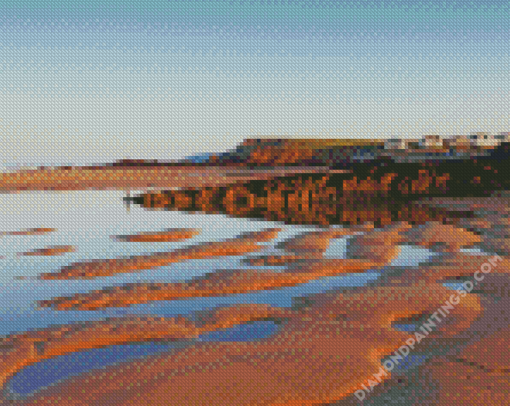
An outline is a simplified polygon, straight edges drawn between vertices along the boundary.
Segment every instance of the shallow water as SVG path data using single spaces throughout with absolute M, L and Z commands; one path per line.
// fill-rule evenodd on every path
M 47 281 L 34 279 L 41 273 L 57 271 L 62 267 L 78 261 L 136 255 L 172 250 L 201 242 L 207 242 L 236 237 L 243 232 L 261 230 L 270 227 L 283 227 L 282 233 L 270 243 L 261 243 L 270 251 L 277 243 L 297 234 L 314 229 L 314 227 L 290 226 L 272 222 L 233 218 L 223 215 L 190 214 L 168 211 L 148 211 L 136 205 L 128 209 L 123 201 L 124 193 L 120 191 L 73 191 L 69 192 L 31 192 L 0 195 L 0 224 L 7 231 L 38 227 L 56 228 L 55 232 L 43 235 L 21 236 L 3 236 L 0 245 L 0 291 L 0 335 L 47 327 L 51 325 L 101 319 L 107 316 L 129 314 L 153 314 L 169 316 L 207 309 L 226 304 L 245 303 L 269 303 L 278 306 L 290 306 L 292 297 L 308 293 L 316 293 L 338 286 L 355 286 L 377 277 L 371 273 L 327 278 L 292 288 L 215 298 L 199 298 L 182 301 L 149 303 L 126 308 L 86 312 L 71 311 L 60 312 L 49 309 L 37 310 L 35 306 L 36 301 L 135 282 L 173 282 L 185 280 L 219 269 L 251 268 L 241 261 L 243 257 L 223 257 L 188 261 L 130 274 L 122 274 L 90 280 L 69 280 Z M 70 374 L 129 358 L 137 353 L 144 354 L 165 349 L 160 345 L 141 345 L 137 351 L 134 346 L 119 346 L 80 353 L 70 354 L 27 367 L 11 381 L 14 392 L 27 393 L 39 386 L 48 384 Z M 117 242 L 110 236 L 148 231 L 159 231 L 165 228 L 198 228 L 202 232 L 190 240 L 175 242 Z M 212 333 L 207 339 L 223 340 L 256 337 L 267 328 L 263 323 L 237 327 L 238 332 Z M 60 256 L 20 257 L 18 253 L 45 247 L 52 245 L 73 245 L 77 250 Z M 343 252 L 335 247 L 346 243 L 338 239 L 328 252 L 328 256 L 342 257 Z M 55 369 L 61 371 L 51 379 L 38 372 Z
M 20 236 L 3 236 L 0 241 L 0 292 L 0 336 L 60 324 L 102 319 L 107 316 L 150 314 L 164 316 L 189 315 L 193 312 L 221 306 L 243 303 L 263 303 L 275 306 L 291 306 L 293 298 L 336 288 L 361 286 L 378 278 L 381 270 L 327 277 L 293 287 L 210 298 L 195 298 L 173 301 L 160 301 L 123 308 L 108 308 L 96 311 L 57 311 L 47 308 L 38 311 L 35 305 L 37 301 L 135 282 L 175 282 L 187 280 L 221 269 L 254 269 L 241 261 L 248 256 L 281 253 L 276 247 L 278 243 L 298 234 L 318 229 L 312 226 L 291 225 L 274 222 L 207 214 L 172 211 L 147 210 L 137 205 L 125 206 L 123 191 L 72 191 L 68 192 L 30 192 L 0 195 L 0 225 L 7 231 L 38 227 L 56 228 L 55 232 L 42 235 Z M 211 242 L 235 237 L 244 232 L 261 230 L 274 227 L 283 228 L 276 239 L 262 244 L 265 250 L 243 256 L 193 260 L 134 273 L 126 273 L 89 280 L 36 280 L 38 274 L 57 271 L 62 267 L 78 261 L 140 255 L 156 252 L 168 251 L 202 242 Z M 131 344 L 69 354 L 26 367 L 11 380 L 9 387 L 14 393 L 25 394 L 74 374 L 157 352 L 173 350 L 175 344 Z M 142 231 L 160 231 L 166 228 L 194 228 L 202 231 L 191 239 L 175 242 L 127 242 L 115 241 L 112 236 L 138 233 Z M 238 326 L 230 330 L 206 334 L 198 339 L 208 341 L 239 341 L 256 339 L 272 334 L 276 328 L 272 323 L 258 322 Z M 432 254 L 430 250 L 413 246 L 402 246 L 401 254 L 389 265 L 402 266 L 416 266 L 430 258 Z M 60 256 L 20 257 L 18 253 L 53 245 L 74 245 L 76 250 Z M 333 239 L 323 256 L 327 258 L 345 258 L 348 237 Z M 284 267 L 269 267 L 276 270 Z

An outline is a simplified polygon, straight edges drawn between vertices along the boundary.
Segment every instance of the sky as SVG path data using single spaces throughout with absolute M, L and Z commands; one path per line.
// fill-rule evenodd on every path
M 486 131 L 494 134 L 510 130 L 510 7 L 508 1 L 439 1 L 397 0 L 389 1 L 249 0 L 121 1 L 35 0 L 1 0 L 0 11 L 0 166 L 104 163 L 124 158 L 168 159 L 232 149 L 245 138 L 359 138 L 420 137 L 426 134 L 452 135 Z

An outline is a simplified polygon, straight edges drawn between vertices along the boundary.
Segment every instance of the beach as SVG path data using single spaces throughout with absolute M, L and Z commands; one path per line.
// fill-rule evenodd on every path
M 43 190 L 19 190 L 21 183 L 8 183 L 12 193 L 1 194 L 4 216 L 1 302 L 8 305 L 2 314 L 0 352 L 4 404 L 37 404 L 67 397 L 66 404 L 137 404 L 141 395 L 151 404 L 168 404 L 170 391 L 176 405 L 252 404 L 257 399 L 264 404 L 356 404 L 355 394 L 378 372 L 384 357 L 399 349 L 412 333 L 398 326 L 418 323 L 416 317 L 432 313 L 491 258 L 498 256 L 497 268 L 451 311 L 451 317 L 414 350 L 421 360 L 387 374 L 378 386 L 365 394 L 369 405 L 390 393 L 397 398 L 416 382 L 434 382 L 441 403 L 428 403 L 418 396 L 410 404 L 448 404 L 449 393 L 473 390 L 468 378 L 442 384 L 441 375 L 451 370 L 474 374 L 478 381 L 506 382 L 509 366 L 506 359 L 494 355 L 508 344 L 504 320 L 507 291 L 503 289 L 509 263 L 508 224 L 508 196 L 496 191 L 489 197 L 426 197 L 398 204 L 383 206 L 376 196 L 345 195 L 339 200 L 324 199 L 330 189 L 309 183 L 311 194 L 302 193 L 303 183 L 280 183 L 271 202 L 256 199 L 248 211 L 234 208 L 242 202 L 234 194 L 231 201 L 195 199 L 193 205 L 170 198 L 175 191 L 160 196 L 143 188 L 133 192 L 135 199 L 127 208 L 123 190 L 97 190 L 81 183 L 80 190 L 70 190 L 70 177 L 60 190 L 51 191 L 49 185 L 58 183 L 56 176 L 29 184 Z M 487 392 L 490 399 L 502 399 L 504 387 L 497 383 Z M 498 344 L 481 353 L 473 350 L 485 341 Z M 251 175 L 258 181 L 272 184 L 266 173 Z M 502 313 L 500 325 L 490 321 L 494 310 Z M 215 183 L 197 190 L 214 192 Z M 466 362 L 484 365 L 484 369 L 469 367 Z M 327 215 L 320 217 L 311 214 L 317 210 Z M 308 206 L 309 215 L 297 215 Z M 449 351 L 437 353 L 438 345 Z M 27 377 L 36 374 L 38 378 L 32 382 Z M 288 198 L 275 199 L 279 192 Z M 296 194 L 289 194 L 291 184 Z

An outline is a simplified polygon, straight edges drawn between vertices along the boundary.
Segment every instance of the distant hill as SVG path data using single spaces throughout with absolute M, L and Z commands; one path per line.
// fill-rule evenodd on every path
M 195 163 L 203 163 L 208 162 L 211 156 L 216 155 L 213 153 L 206 153 L 199 155 L 189 156 L 184 158 L 184 161 Z
M 412 162 L 416 163 L 430 161 L 462 161 L 468 159 L 490 159 L 505 160 L 510 156 L 509 143 L 505 142 L 489 148 L 469 147 L 457 148 L 453 146 L 438 148 L 396 149 L 388 148 L 383 139 L 246 139 L 234 149 L 221 153 L 205 153 L 189 156 L 179 160 L 164 161 L 137 159 L 126 159 L 105 165 L 115 167 L 182 166 L 215 166 L 266 167 L 264 168 L 291 166 L 327 166 L 337 169 L 351 169 L 355 165 L 382 159 L 388 159 L 394 162 Z
M 235 149 L 221 154 L 213 154 L 206 160 L 199 163 L 222 166 L 246 166 L 253 167 L 292 166 L 337 166 L 343 163 L 358 162 L 366 159 L 371 160 L 377 158 L 384 147 L 384 140 L 334 139 L 247 139 Z
M 343 169 L 351 168 L 355 164 L 374 161 L 380 159 L 389 159 L 395 162 L 413 162 L 417 163 L 434 160 L 439 161 L 462 161 L 468 159 L 507 159 L 509 155 L 507 142 L 487 147 L 475 145 L 467 146 L 457 146 L 454 139 L 446 139 L 441 141 L 441 147 L 435 146 L 419 145 L 409 148 L 394 148 L 387 144 L 388 140 L 378 139 L 247 139 L 233 150 L 217 154 L 205 154 L 183 160 L 192 164 L 220 166 L 272 167 L 291 166 L 326 166 Z

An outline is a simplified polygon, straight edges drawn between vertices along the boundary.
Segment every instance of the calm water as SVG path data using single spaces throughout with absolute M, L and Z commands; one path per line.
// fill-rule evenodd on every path
M 184 315 L 200 310 L 238 303 L 265 303 L 277 306 L 290 306 L 293 297 L 320 292 L 342 286 L 360 286 L 379 277 L 376 271 L 325 278 L 292 288 L 214 298 L 200 298 L 177 301 L 162 301 L 128 307 L 85 312 L 69 311 L 61 312 L 50 309 L 36 310 L 35 301 L 134 282 L 175 282 L 189 279 L 220 269 L 249 268 L 242 261 L 243 257 L 226 257 L 208 260 L 195 260 L 130 274 L 124 274 L 87 281 L 42 281 L 35 278 L 41 272 L 54 272 L 73 262 L 91 259 L 111 258 L 171 250 L 201 242 L 216 241 L 237 236 L 243 232 L 260 230 L 271 227 L 283 228 L 277 239 L 265 244 L 268 248 L 253 255 L 275 252 L 277 243 L 297 234 L 316 229 L 311 226 L 287 225 L 282 223 L 230 217 L 223 215 L 196 214 L 174 211 L 149 211 L 135 204 L 128 209 L 123 201 L 124 193 L 120 191 L 75 191 L 69 192 L 32 192 L 0 195 L 0 223 L 4 232 L 37 227 L 56 228 L 55 232 L 44 235 L 22 236 L 5 236 L 0 239 L 0 325 L 0 335 L 63 324 L 129 314 L 152 314 L 165 316 Z M 70 354 L 30 366 L 19 372 L 10 384 L 11 391 L 20 394 L 25 394 L 70 375 L 131 358 L 174 348 L 177 344 L 135 344 Z M 150 243 L 119 242 L 112 239 L 112 235 L 136 233 L 142 231 L 157 231 L 176 227 L 201 229 L 200 235 L 182 242 Z M 260 322 L 202 336 L 198 340 L 245 340 L 256 339 L 275 332 L 278 327 L 270 322 Z M 402 253 L 391 265 L 415 265 L 427 259 L 431 254 L 428 250 L 412 247 L 403 247 Z M 59 256 L 43 256 L 21 257 L 16 254 L 52 245 L 74 245 L 77 251 Z M 333 239 L 325 257 L 344 258 L 347 239 Z

